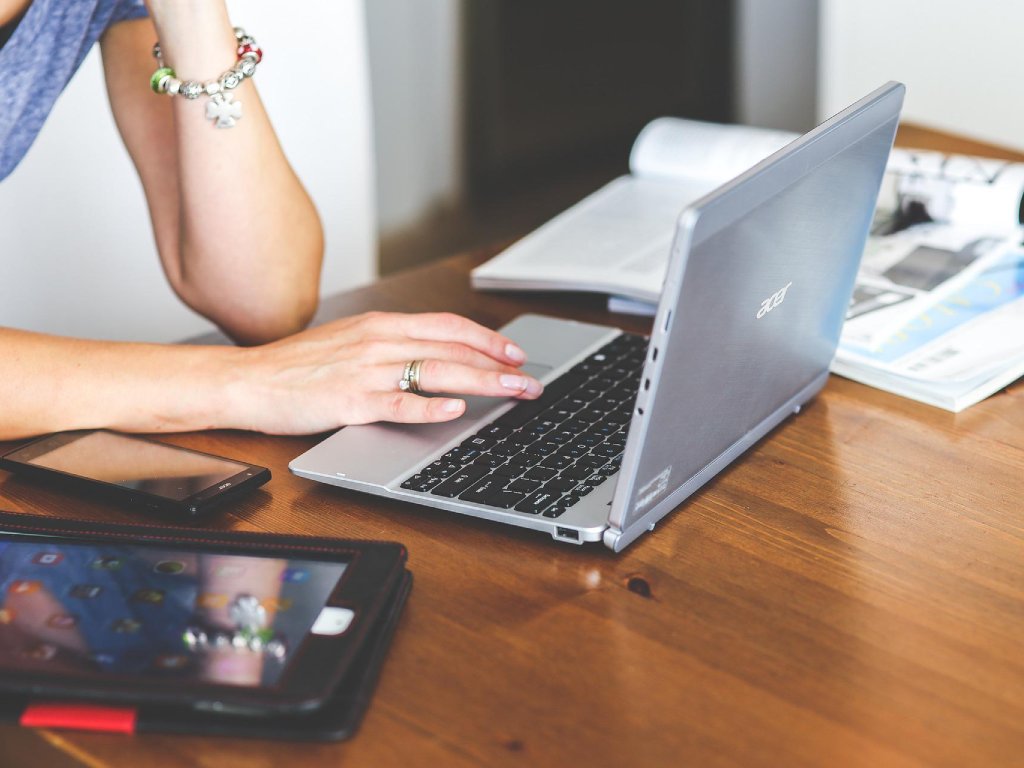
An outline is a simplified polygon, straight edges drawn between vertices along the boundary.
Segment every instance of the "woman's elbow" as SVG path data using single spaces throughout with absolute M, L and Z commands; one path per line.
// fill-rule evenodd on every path
M 227 336 L 240 345 L 252 346 L 271 342 L 299 332 L 308 326 L 315 314 L 318 306 L 318 284 L 311 281 L 305 284 L 283 287 L 279 285 L 272 290 L 265 286 L 235 284 L 232 290 L 215 292 L 191 289 L 187 284 L 175 285 L 177 293 L 186 305 L 218 326 Z
M 240 345 L 252 346 L 271 342 L 294 334 L 306 328 L 312 320 L 317 310 L 318 300 L 316 292 L 311 292 L 295 298 L 289 301 L 265 302 L 256 307 L 245 308 L 218 318 L 212 318 L 225 333 Z

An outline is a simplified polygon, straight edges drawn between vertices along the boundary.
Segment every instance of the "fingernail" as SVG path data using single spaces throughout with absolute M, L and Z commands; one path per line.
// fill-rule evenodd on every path
M 443 402 L 442 406 L 442 410 L 448 413 L 457 413 L 462 411 L 464 407 L 464 401 L 457 399 L 448 399 Z
M 501 385 L 506 388 L 518 392 L 527 390 L 529 383 L 526 377 L 510 374 L 502 374 L 499 378 Z
M 543 391 L 543 385 L 538 381 L 534 379 L 527 379 L 527 385 L 524 391 L 529 394 L 539 396 Z
M 526 354 L 521 348 L 514 344 L 506 344 L 505 352 L 508 358 L 516 362 L 521 363 L 526 360 Z

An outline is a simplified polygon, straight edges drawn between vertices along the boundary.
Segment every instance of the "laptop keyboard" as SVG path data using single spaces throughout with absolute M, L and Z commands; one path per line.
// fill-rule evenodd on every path
M 642 335 L 622 334 L 548 385 L 537 400 L 523 401 L 402 483 L 402 488 L 528 514 L 557 518 L 619 469 L 649 340 Z

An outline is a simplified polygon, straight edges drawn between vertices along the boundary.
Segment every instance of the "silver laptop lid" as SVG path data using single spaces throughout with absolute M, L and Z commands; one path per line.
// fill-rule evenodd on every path
M 642 533 L 822 387 L 834 354 L 898 121 L 905 87 L 890 82 L 685 210 L 680 217 L 611 514 L 606 543 L 617 551 Z

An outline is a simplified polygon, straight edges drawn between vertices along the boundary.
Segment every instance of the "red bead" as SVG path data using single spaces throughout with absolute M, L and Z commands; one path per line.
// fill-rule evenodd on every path
M 238 46 L 237 53 L 239 59 L 243 57 L 247 53 L 254 53 L 256 56 L 256 62 L 258 63 L 262 61 L 263 54 L 262 49 L 257 46 L 250 44 L 244 44 L 246 45 Z

